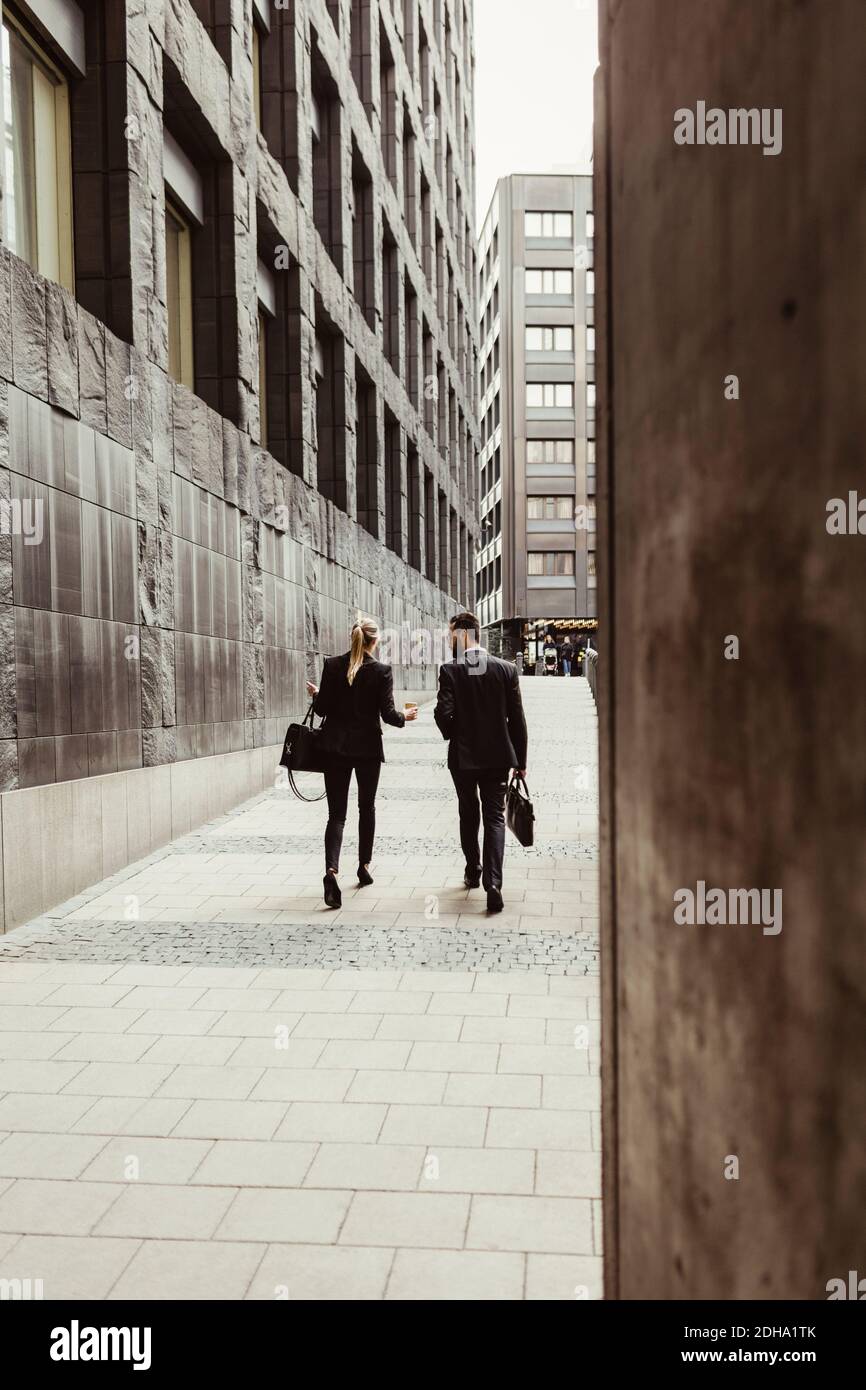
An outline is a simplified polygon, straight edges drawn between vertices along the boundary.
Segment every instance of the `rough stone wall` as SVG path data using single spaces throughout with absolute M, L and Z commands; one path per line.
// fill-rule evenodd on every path
M 595 165 L 600 530 L 603 1022 L 605 1242 L 608 1297 L 665 1299 L 825 1299 L 827 1282 L 863 1267 L 863 1214 L 866 1209 L 866 984 L 864 854 L 866 631 L 863 620 L 866 537 L 827 534 L 827 501 L 863 487 L 866 387 L 863 316 L 866 251 L 866 130 L 862 103 L 866 16 L 861 0 L 772 0 L 756 5 L 729 0 L 609 0 L 603 6 Z M 771 157 L 754 146 L 675 145 L 674 112 L 701 101 L 720 108 L 783 108 L 783 150 Z M 673 894 L 702 880 L 710 887 L 783 890 L 782 931 L 765 936 L 761 925 L 677 925 Z M 739 377 L 739 398 L 725 398 L 725 378 Z M 730 636 L 739 637 L 739 659 L 724 658 Z M 724 1177 L 728 1156 L 739 1159 L 739 1177 Z
M 457 147 L 457 114 L 440 101 L 440 121 L 426 139 L 419 59 L 403 52 L 403 6 L 301 0 L 272 12 L 263 57 L 265 131 L 278 146 L 279 160 L 255 125 L 252 103 L 251 0 L 194 7 L 186 0 L 87 6 L 88 78 L 72 88 L 78 290 L 133 339 L 127 343 L 72 296 L 5 250 L 0 251 L 0 501 L 41 506 L 39 545 L 8 524 L 0 535 L 0 791 L 274 743 L 304 703 L 303 683 L 327 654 L 345 648 L 356 608 L 403 632 L 440 630 L 457 603 L 467 603 L 476 535 L 475 292 L 471 253 L 472 112 L 470 55 L 450 32 L 466 77 L 467 165 L 460 170 L 463 216 L 453 213 L 457 176 L 438 152 Z M 450 439 L 422 425 L 423 380 L 408 393 L 410 365 L 420 351 L 398 292 L 396 371 L 383 353 L 383 274 L 376 256 L 372 327 L 355 302 L 352 272 L 352 146 L 371 173 L 374 247 L 379 247 L 384 216 L 396 241 L 398 282 L 415 295 L 459 404 L 459 426 Z M 209 280 L 196 296 L 196 394 L 169 379 L 164 253 L 163 121 L 208 175 Z M 256 259 L 279 252 L 273 274 L 287 276 L 280 344 L 289 428 L 279 460 L 259 445 Z M 346 511 L 322 493 L 317 472 L 315 344 L 318 311 L 342 344 Z M 313 53 L 328 69 L 340 118 L 336 189 L 345 249 L 335 262 L 325 251 L 313 214 L 311 86 Z M 423 167 L 432 191 L 429 212 L 446 232 L 453 327 L 436 312 L 436 265 L 424 272 L 405 224 L 407 170 L 417 193 Z M 366 528 L 355 520 L 358 447 L 354 423 L 356 362 L 374 391 L 373 457 L 366 455 Z M 424 72 L 446 94 L 442 5 L 407 6 L 417 47 L 419 11 L 433 45 Z M 459 555 L 431 517 L 431 555 L 424 551 L 425 524 L 410 500 L 426 497 L 425 478 L 444 497 L 456 524 Z M 352 79 L 352 24 L 362 14 L 372 41 L 370 98 L 365 106 Z M 435 659 L 396 668 L 397 687 L 423 689 L 435 684 Z M 386 35 L 393 71 L 379 83 L 379 34 Z M 404 120 L 417 136 L 411 160 L 402 158 Z M 399 106 L 381 131 L 380 92 Z M 86 140 L 105 154 L 84 172 Z M 93 241 L 105 251 L 104 279 L 94 269 Z M 386 488 L 386 434 L 390 442 L 390 489 Z M 112 207 L 110 245 L 103 214 Z

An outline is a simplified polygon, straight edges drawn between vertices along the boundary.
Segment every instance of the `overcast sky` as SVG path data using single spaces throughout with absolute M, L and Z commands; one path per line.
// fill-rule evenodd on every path
M 475 0 L 477 185 L 476 225 L 482 224 L 498 178 L 514 172 L 588 172 L 592 140 L 592 77 L 597 64 L 597 25 L 596 0 Z

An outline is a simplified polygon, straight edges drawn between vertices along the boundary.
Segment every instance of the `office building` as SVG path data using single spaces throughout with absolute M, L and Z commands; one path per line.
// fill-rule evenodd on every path
M 594 635 L 597 626 L 595 527 L 595 392 L 594 375 L 592 178 L 586 175 L 515 175 L 499 180 L 479 238 L 480 324 L 479 378 L 481 539 L 477 560 L 476 604 L 491 647 L 512 658 L 525 650 L 531 663 L 545 635 Z

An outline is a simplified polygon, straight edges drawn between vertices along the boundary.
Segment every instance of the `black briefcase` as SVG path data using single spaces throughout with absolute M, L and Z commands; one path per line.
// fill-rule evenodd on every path
M 531 847 L 534 839 L 534 811 L 525 780 L 515 771 L 508 786 L 506 801 L 506 813 L 507 825 L 522 846 Z
M 306 797 L 298 790 L 292 773 L 299 772 L 323 773 L 325 769 L 326 757 L 321 748 L 321 724 L 318 729 L 314 725 L 314 710 L 312 700 L 302 723 L 292 723 L 286 733 L 280 765 L 286 768 L 290 788 L 299 799 L 307 801 L 317 801 L 323 799 L 325 792 L 316 797 Z

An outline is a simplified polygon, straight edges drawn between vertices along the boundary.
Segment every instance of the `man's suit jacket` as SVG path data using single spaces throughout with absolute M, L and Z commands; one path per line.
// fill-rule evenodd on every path
M 466 654 L 443 665 L 440 669 L 439 691 L 434 716 L 444 738 L 449 741 L 448 766 L 453 771 L 517 768 L 526 768 L 528 736 L 516 667 L 479 647 L 469 649 Z
M 380 719 L 400 729 L 406 724 L 404 714 L 395 709 L 393 693 L 393 676 L 391 667 L 367 656 L 350 686 L 347 677 L 350 654 L 326 659 L 319 690 L 314 702 L 314 712 L 327 718 L 321 733 L 322 749 L 327 753 L 357 760 L 372 759 L 384 762 L 384 755 Z

